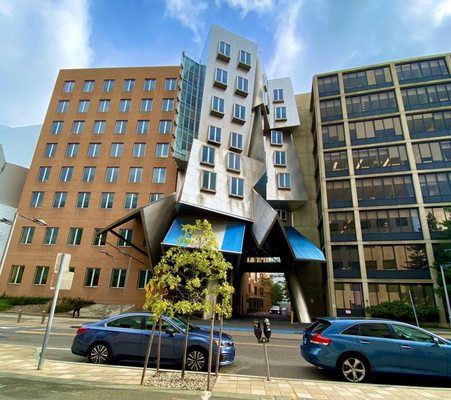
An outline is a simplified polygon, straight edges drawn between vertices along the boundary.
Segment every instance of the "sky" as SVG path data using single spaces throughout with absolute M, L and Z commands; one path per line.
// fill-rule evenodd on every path
M 312 76 L 319 73 L 418 56 L 451 52 L 451 0 L 196 0 L 0 0 L 0 124 L 12 127 L 42 124 L 59 69 L 134 66 L 179 65 L 182 51 L 199 58 L 210 27 L 215 24 L 256 42 L 259 47 L 264 69 L 269 79 L 291 76 L 295 93 L 309 92 L 311 88 Z

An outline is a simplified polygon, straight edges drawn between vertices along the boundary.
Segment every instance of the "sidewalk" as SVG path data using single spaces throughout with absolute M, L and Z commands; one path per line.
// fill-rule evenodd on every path
M 240 375 L 220 374 L 212 390 L 212 398 L 226 397 L 236 399 L 269 399 L 279 400 L 286 399 L 309 399 L 336 400 L 347 399 L 352 400 L 375 399 L 412 400 L 451 399 L 451 388 L 412 387 L 368 384 L 357 384 L 327 381 L 273 379 L 269 381 L 262 377 L 244 376 Z M 0 344 L 0 371 L 4 374 L 38 377 L 42 379 L 53 379 L 90 382 L 94 385 L 124 385 L 130 388 L 140 386 L 142 368 L 77 363 L 46 360 L 41 371 L 37 370 L 40 348 Z M 76 321 L 70 318 L 55 317 L 53 329 L 72 326 L 84 320 Z M 28 316 L 20 324 L 40 325 L 40 318 Z M 0 324 L 15 322 L 11 317 L 0 313 Z M 168 391 L 164 389 L 153 389 L 147 386 L 142 390 L 149 390 L 153 393 Z M 181 394 L 196 394 L 196 392 L 170 391 Z M 206 394 L 202 392 L 197 393 L 201 399 Z M 149 369 L 148 374 L 153 370 Z

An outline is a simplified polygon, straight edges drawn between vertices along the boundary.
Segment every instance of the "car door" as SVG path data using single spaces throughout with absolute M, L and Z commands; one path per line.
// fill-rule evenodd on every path
M 387 323 L 381 322 L 362 322 L 359 327 L 360 329 L 358 338 L 359 346 L 361 351 L 371 363 L 372 372 L 389 373 L 399 373 L 401 369 L 401 356 L 400 347 L 395 339 L 392 331 Z
M 448 359 L 446 344 L 440 344 L 435 340 L 433 335 L 412 326 L 394 323 L 392 326 L 398 338 L 400 344 L 402 365 L 402 371 L 400 372 L 411 374 L 431 375 L 436 376 L 447 376 L 448 372 Z
M 184 340 L 184 333 L 181 332 L 177 326 L 171 323 L 170 319 L 163 317 L 162 321 L 161 348 L 161 355 L 160 360 L 162 364 L 172 364 L 180 362 L 182 357 L 182 352 Z M 145 324 L 146 328 L 142 333 L 143 333 L 141 341 L 141 353 L 144 359 L 147 349 L 152 329 L 153 320 L 145 316 L 146 320 Z M 155 362 L 157 358 L 158 345 L 159 335 L 158 324 L 157 322 L 150 358 L 150 362 Z M 172 333 L 167 333 L 168 328 L 174 332 Z

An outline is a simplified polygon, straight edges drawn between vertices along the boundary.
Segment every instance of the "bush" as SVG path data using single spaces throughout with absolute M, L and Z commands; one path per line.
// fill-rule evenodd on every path
M 17 297 L 4 295 L 0 297 L 0 311 L 3 311 L 17 305 L 42 304 L 48 303 L 52 299 L 45 297 L 27 297 L 23 296 Z
M 375 306 L 367 307 L 366 311 L 371 317 L 378 318 L 390 319 L 407 322 L 415 322 L 415 317 L 411 305 L 398 301 L 394 301 L 392 302 L 385 302 Z M 419 322 L 435 322 L 439 320 L 439 312 L 437 308 L 433 306 L 422 305 L 417 307 L 416 308 L 417 315 Z
M 55 309 L 55 313 L 63 313 L 71 311 L 73 311 L 76 303 L 77 302 L 77 298 L 62 297 L 62 298 L 58 299 L 57 304 Z M 94 302 L 89 300 L 83 300 L 82 298 L 82 307 L 83 307 L 94 304 Z M 49 313 L 51 308 L 51 304 L 50 302 L 48 306 L 46 312 Z

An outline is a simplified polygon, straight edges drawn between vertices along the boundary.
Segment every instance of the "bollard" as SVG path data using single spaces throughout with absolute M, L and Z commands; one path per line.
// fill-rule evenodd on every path
M 21 309 L 19 309 L 18 314 L 17 323 L 20 323 L 21 322 L 22 314 L 23 310 Z
M 44 324 L 46 312 L 44 310 L 42 313 L 41 324 Z

